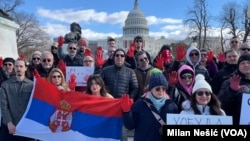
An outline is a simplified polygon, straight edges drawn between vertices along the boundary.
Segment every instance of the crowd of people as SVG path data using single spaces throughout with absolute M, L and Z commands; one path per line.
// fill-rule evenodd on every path
M 61 91 L 77 91 L 85 94 L 96 95 L 105 98 L 117 98 L 121 99 L 121 107 L 123 114 L 123 122 L 124 124 L 121 135 L 121 141 L 127 141 L 127 130 L 134 130 L 134 141 L 141 141 L 162 140 L 161 131 L 162 126 L 166 123 L 166 113 L 179 114 L 206 115 L 211 115 L 232 116 L 234 125 L 239 125 L 242 97 L 243 94 L 249 94 L 250 88 L 250 46 L 246 43 L 241 43 L 239 39 L 235 37 L 230 40 L 230 48 L 222 53 L 216 53 L 209 49 L 200 49 L 194 46 L 186 48 L 180 43 L 175 49 L 169 45 L 163 45 L 154 59 L 144 48 L 144 41 L 142 36 L 136 36 L 127 51 L 121 48 L 116 48 L 116 42 L 114 38 L 108 38 L 108 60 L 103 58 L 104 51 L 102 47 L 98 47 L 93 55 L 92 51 L 88 46 L 88 41 L 82 38 L 75 42 L 71 42 L 67 44 L 67 54 L 63 52 L 64 37 L 59 37 L 58 42 L 51 44 L 51 51 L 33 51 L 29 65 L 23 57 L 16 60 L 10 57 L 0 58 L 0 78 L 1 122 L 0 141 L 9 141 L 18 140 L 27 141 L 32 139 L 24 137 L 14 136 L 16 126 L 26 109 L 33 86 L 34 76 L 40 76 L 56 87 Z M 76 76 L 69 77 L 69 81 L 66 81 L 66 66 L 73 67 L 94 67 L 94 73 L 87 78 L 86 86 L 77 86 Z M 188 104 L 184 106 L 183 103 Z

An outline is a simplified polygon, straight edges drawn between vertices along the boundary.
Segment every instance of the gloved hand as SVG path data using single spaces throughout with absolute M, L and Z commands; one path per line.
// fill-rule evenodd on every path
M 86 48 L 84 52 L 84 56 L 91 56 L 92 53 L 90 49 L 88 48 Z
M 127 53 L 127 56 L 131 58 L 134 57 L 135 45 L 134 43 L 131 43 Z
M 177 56 L 176 59 L 177 61 L 181 61 L 185 56 L 186 55 L 186 51 L 184 45 L 181 44 L 177 46 L 176 51 Z
M 168 79 L 169 85 L 174 86 L 178 83 L 178 73 L 175 71 L 171 71 L 168 75 Z
M 219 62 L 225 62 L 226 60 L 223 52 L 221 52 L 218 54 L 218 58 Z
M 129 99 L 129 95 L 127 94 L 123 94 L 121 99 L 121 103 L 122 111 L 125 112 L 129 112 L 133 104 L 133 100 L 131 99 Z
M 62 60 L 60 59 L 58 63 L 58 67 L 63 73 L 65 77 L 66 74 L 66 63 Z
M 3 59 L 4 58 L 0 57 L 0 68 L 4 67 L 3 66 Z
M 95 58 L 96 62 L 96 64 L 98 67 L 102 67 L 105 62 L 106 62 L 103 58 L 103 52 L 104 52 L 101 46 L 100 45 L 97 49 L 97 53 Z
M 77 83 L 76 82 L 76 75 L 75 74 L 71 74 L 70 76 L 70 80 L 68 82 L 68 86 L 70 89 L 70 90 L 74 91 Z
M 231 77 L 229 81 L 230 83 L 230 88 L 235 91 L 239 91 L 246 88 L 246 87 L 247 86 L 243 85 L 240 86 L 241 77 L 239 75 L 235 75 Z
M 160 56 L 162 55 L 158 55 L 156 58 L 156 62 L 154 63 L 155 67 L 156 67 L 161 70 L 165 69 L 164 68 L 164 61 L 162 57 Z
M 64 45 L 64 40 L 63 36 L 59 36 L 58 41 L 58 47 L 62 47 L 63 43 Z
M 38 71 L 36 70 L 38 69 L 34 69 L 33 76 L 36 78 L 40 77 L 40 75 Z
M 167 50 L 163 50 L 161 53 L 162 59 L 163 57 L 164 62 L 169 63 L 170 63 L 172 59 L 172 55 L 171 51 L 166 49 Z
M 19 59 L 24 60 L 25 62 L 25 58 L 24 54 L 19 54 Z
M 211 49 L 208 53 L 207 61 L 211 62 L 212 61 L 213 61 L 214 54 L 212 50 Z

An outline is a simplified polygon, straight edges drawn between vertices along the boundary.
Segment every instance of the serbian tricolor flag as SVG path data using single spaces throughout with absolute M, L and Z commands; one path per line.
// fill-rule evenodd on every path
M 120 140 L 121 132 L 123 123 L 122 122 L 122 110 L 120 104 L 120 100 L 118 99 L 107 98 L 89 95 L 78 92 L 68 92 L 58 91 L 56 87 L 39 77 L 34 80 L 34 86 L 30 100 L 26 111 L 16 128 L 16 135 L 18 135 L 38 139 L 44 141 L 100 141 L 98 140 L 107 141 L 116 141 Z

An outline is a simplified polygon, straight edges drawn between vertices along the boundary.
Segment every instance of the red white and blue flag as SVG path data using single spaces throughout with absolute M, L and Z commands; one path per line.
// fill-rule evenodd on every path
M 122 122 L 122 110 L 120 104 L 120 100 L 89 95 L 78 92 L 68 92 L 58 91 L 56 87 L 47 82 L 43 78 L 38 78 L 34 80 L 34 88 L 26 111 L 16 128 L 16 135 L 18 135 L 38 139 L 44 141 L 100 141 L 98 140 L 107 141 L 116 141 L 120 140 L 121 132 L 123 123 Z

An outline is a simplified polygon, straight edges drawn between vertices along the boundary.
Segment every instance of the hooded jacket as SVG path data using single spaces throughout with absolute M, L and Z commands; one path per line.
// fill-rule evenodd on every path
M 208 72 L 206 68 L 200 64 L 201 58 L 201 54 L 199 49 L 193 46 L 192 46 L 188 48 L 186 54 L 187 65 L 191 66 L 193 69 L 195 73 L 195 75 L 199 74 L 203 74 L 205 76 L 205 80 L 210 84 L 211 84 L 211 77 L 210 77 Z M 189 54 L 190 56 L 190 53 L 194 50 L 198 52 L 198 58 L 197 62 L 193 63 L 191 60 Z

